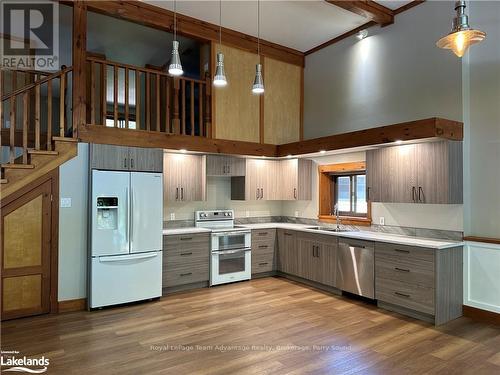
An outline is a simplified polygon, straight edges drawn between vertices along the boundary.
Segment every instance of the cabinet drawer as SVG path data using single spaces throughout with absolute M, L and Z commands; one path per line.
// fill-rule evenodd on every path
M 275 270 L 275 263 L 274 265 L 275 260 L 274 253 L 268 254 L 270 253 L 258 255 L 254 255 L 252 252 L 252 274 L 255 274 L 265 272 L 270 272 L 274 270 Z
M 172 235 L 163 237 L 163 249 L 166 253 L 173 252 L 181 252 L 185 250 L 189 250 L 195 252 L 204 252 L 209 251 L 210 245 L 210 236 L 207 234 L 184 234 L 182 235 Z
M 376 293 L 376 299 L 389 303 L 407 308 L 424 313 L 434 315 L 435 311 L 435 289 L 424 287 L 399 281 L 390 280 L 378 277 L 376 277 L 375 285 Z
M 252 256 L 257 256 L 263 254 L 274 254 L 275 243 L 273 242 L 269 242 L 264 241 L 260 242 L 257 242 L 252 244 Z
M 163 287 L 169 287 L 205 281 L 209 281 L 209 266 L 207 261 L 203 264 L 191 264 L 187 266 L 170 268 L 164 268 L 163 277 Z
M 163 264 L 166 269 L 179 267 L 188 266 L 196 264 L 204 264 L 209 265 L 210 257 L 209 251 L 206 249 L 202 252 L 198 251 L 186 250 L 178 251 L 166 252 L 163 257 Z
M 434 263 L 434 250 L 426 248 L 392 244 L 386 243 L 376 242 L 375 247 L 377 256 L 382 257 L 396 261 L 404 260 L 410 262 L 418 260 L 421 260 Z
M 435 282 L 435 278 L 434 263 L 425 260 L 417 259 L 406 259 L 404 258 L 398 259 L 376 252 L 375 265 L 376 276 L 381 278 L 405 282 L 409 284 L 413 284 L 431 288 L 434 288 Z
M 276 235 L 276 229 L 261 229 L 259 230 L 255 229 L 253 230 L 252 231 L 252 237 L 251 239 L 252 243 L 252 247 L 254 243 L 266 242 L 269 243 L 274 243 Z

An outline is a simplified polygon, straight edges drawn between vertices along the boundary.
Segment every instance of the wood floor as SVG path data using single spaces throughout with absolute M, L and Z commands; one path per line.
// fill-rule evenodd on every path
M 265 278 L 174 295 L 155 302 L 99 311 L 49 315 L 4 322 L 2 326 L 2 350 L 17 350 L 26 355 L 44 355 L 52 360 L 47 374 L 324 374 L 500 374 L 500 328 L 461 318 L 438 328 L 416 320 L 378 309 L 374 306 L 329 294 L 280 278 Z

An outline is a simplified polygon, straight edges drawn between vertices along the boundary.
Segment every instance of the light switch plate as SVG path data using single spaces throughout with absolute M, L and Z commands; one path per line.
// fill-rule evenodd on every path
M 175 213 L 171 213 L 170 216 L 170 220 L 175 220 Z
M 379 224 L 381 225 L 385 225 L 385 219 L 384 217 L 380 217 L 379 220 Z
M 63 208 L 68 208 L 72 207 L 72 198 L 68 198 L 65 197 L 61 198 L 60 199 L 60 207 Z

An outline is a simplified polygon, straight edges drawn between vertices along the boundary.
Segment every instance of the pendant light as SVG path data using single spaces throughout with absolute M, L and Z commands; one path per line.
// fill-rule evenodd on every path
M 457 57 L 462 57 L 468 48 L 473 44 L 481 42 L 486 36 L 486 34 L 479 30 L 473 29 L 469 26 L 468 17 L 465 13 L 466 4 L 465 1 L 455 1 L 455 7 L 456 15 L 453 20 L 451 32 L 437 41 L 437 47 L 445 49 L 451 49 Z
M 176 15 L 176 0 L 174 0 L 174 38 L 172 44 L 172 52 L 171 59 L 168 71 L 172 76 L 181 76 L 183 73 L 179 52 L 179 43 L 176 38 L 177 34 Z
M 254 82 L 252 88 L 252 92 L 255 94 L 260 94 L 264 93 L 264 85 L 262 73 L 262 64 L 258 63 L 257 65 L 256 63 L 256 74 L 254 80 Z M 258 45 L 257 44 L 258 49 L 258 53 L 259 60 L 260 62 L 260 0 L 257 1 L 258 5 L 258 41 L 257 39 Z
M 219 51 L 217 54 L 216 65 L 216 69 L 214 78 L 213 82 L 214 86 L 219 87 L 223 87 L 227 85 L 227 81 L 224 68 L 224 56 L 222 52 L 220 52 L 221 44 L 221 18 L 222 0 L 219 0 Z

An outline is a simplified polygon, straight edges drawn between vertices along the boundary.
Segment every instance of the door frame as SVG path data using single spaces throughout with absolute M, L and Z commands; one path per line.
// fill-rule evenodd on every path
M 50 298 L 49 309 L 49 313 L 58 313 L 58 244 L 59 222 L 59 168 L 55 169 L 15 192 L 4 199 L 0 197 L 0 209 L 18 199 L 22 198 L 24 195 L 37 188 L 48 181 L 51 181 L 51 212 L 50 235 L 50 289 L 49 294 Z M 4 262 L 1 258 L 0 262 Z M 1 255 L 3 258 L 3 251 Z

